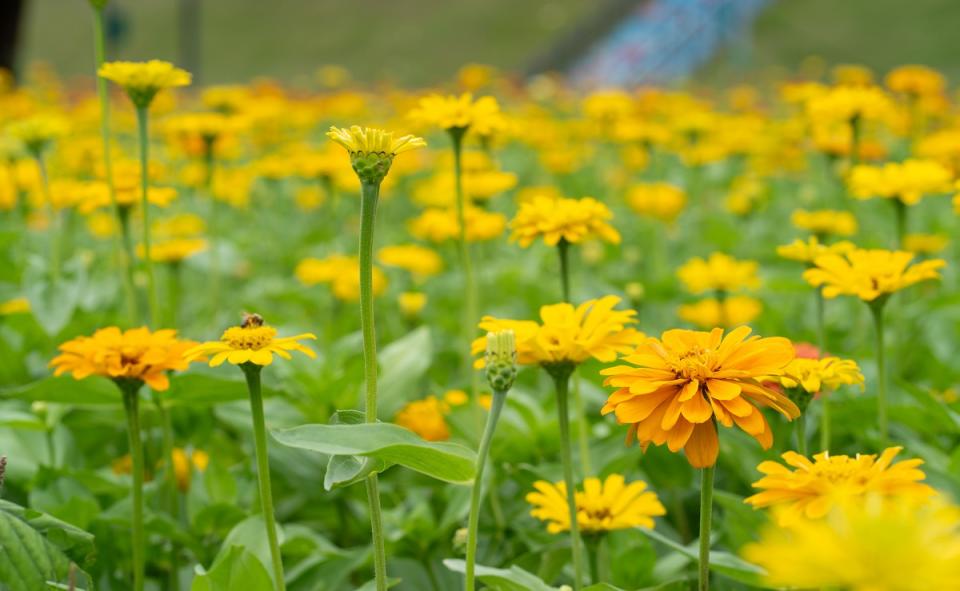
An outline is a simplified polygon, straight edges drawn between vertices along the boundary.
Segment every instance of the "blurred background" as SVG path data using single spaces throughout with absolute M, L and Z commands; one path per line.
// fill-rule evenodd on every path
M 345 66 L 354 81 L 365 83 L 390 81 L 409 86 L 435 85 L 451 79 L 464 63 L 485 63 L 523 76 L 545 71 L 563 72 L 585 87 L 685 81 L 724 84 L 761 79 L 841 63 L 860 63 L 882 72 L 901 63 L 922 63 L 939 69 L 953 79 L 960 73 L 959 1 L 950 0 L 309 0 L 110 0 L 110 59 L 168 59 L 194 72 L 205 83 L 243 82 L 264 75 L 295 84 L 312 80 L 321 65 Z M 0 4 L 0 41 L 2 62 L 21 68 L 34 61 L 45 61 L 64 77 L 89 76 L 92 61 L 90 15 L 86 0 L 3 0 Z

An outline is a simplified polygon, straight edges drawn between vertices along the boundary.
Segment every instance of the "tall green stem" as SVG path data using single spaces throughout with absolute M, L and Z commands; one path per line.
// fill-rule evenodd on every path
M 565 239 L 561 239 L 557 245 L 560 264 L 560 271 L 562 286 L 563 302 L 571 302 L 570 290 L 569 265 L 569 244 Z
M 477 456 L 476 473 L 471 495 L 466 556 L 466 574 L 465 587 L 466 591 L 475 591 L 475 570 L 479 517 L 479 508 L 482 494 L 483 476 L 491 444 L 499 417 L 507 395 L 506 391 L 494 391 L 490 411 L 481 440 Z
M 700 525 L 698 587 L 698 591 L 707 591 L 709 587 L 709 573 L 710 557 L 712 510 L 712 505 L 715 465 L 702 469 L 701 478 Z
M 574 366 L 555 368 L 553 375 L 555 386 L 560 434 L 561 458 L 568 505 L 570 517 L 570 533 L 574 572 L 574 591 L 579 591 L 582 581 L 582 561 L 581 542 L 578 525 L 575 493 L 576 489 L 573 470 L 568 401 L 569 378 Z
M 98 75 L 95 80 L 100 108 L 100 127 L 104 167 L 104 178 L 110 200 L 117 222 L 121 224 L 121 210 L 116 198 L 113 176 L 110 139 L 110 106 L 106 80 Z M 131 269 L 133 262 L 132 252 L 124 250 L 121 241 L 121 237 L 114 234 L 113 245 L 116 259 L 119 263 L 123 285 L 125 302 L 129 322 L 135 326 L 138 317 L 136 295 Z M 104 7 L 94 6 L 94 49 L 95 71 L 98 71 L 105 61 L 105 44 Z
M 797 419 L 795 425 L 795 430 L 797 438 L 797 444 L 798 446 L 797 451 L 802 455 L 806 456 L 808 452 L 807 448 L 806 427 L 806 415 L 804 410 Z
M 124 383 L 121 385 L 127 421 L 129 446 L 132 468 L 132 547 L 134 579 L 133 586 L 133 591 L 143 591 L 144 587 L 145 555 L 145 537 L 143 521 L 143 495 L 144 463 L 143 450 L 140 433 L 139 406 L 139 399 L 138 392 L 141 386 L 140 381 Z
M 363 351 L 365 375 L 365 420 L 369 423 L 377 423 L 377 383 L 378 373 L 376 340 L 373 303 L 373 281 L 372 277 L 373 257 L 373 241 L 377 206 L 380 186 L 379 182 L 375 183 L 362 182 L 361 221 L 359 248 L 361 321 L 363 340 Z M 378 475 L 374 472 L 366 479 L 366 486 L 370 515 L 374 556 L 374 566 L 377 591 L 385 591 L 387 587 L 386 556 L 381 505 L 378 487 Z
M 147 274 L 148 301 L 151 323 L 154 329 L 159 328 L 160 322 L 158 298 L 151 249 L 149 212 L 150 208 L 148 197 L 149 177 L 149 156 L 148 149 L 149 145 L 148 112 L 147 107 L 136 107 L 137 117 L 140 159 L 141 193 L 141 208 L 145 266 Z
M 896 249 L 903 249 L 907 227 L 907 215 L 908 211 L 907 206 L 903 201 L 898 198 L 892 200 L 895 210 L 896 244 Z
M 264 520 L 271 556 L 275 586 L 278 591 L 285 591 L 285 585 L 284 574 L 278 538 L 273 505 L 265 421 L 261 388 L 260 374 L 263 367 L 250 363 L 241 365 L 245 375 L 249 393 L 254 435 L 257 469 L 257 475 L 260 500 L 260 508 Z
M 824 390 L 820 393 L 819 401 L 821 410 L 820 441 L 820 451 L 829 451 L 831 436 L 830 394 Z M 815 288 L 816 308 L 816 324 L 818 353 L 821 357 L 825 355 L 826 342 L 825 327 L 825 299 L 822 292 L 822 288 Z
M 49 185 L 49 180 L 44 159 L 42 153 L 38 152 L 35 156 L 40 178 L 40 182 L 47 213 L 48 221 L 47 231 L 49 238 L 49 260 L 51 279 L 55 283 L 60 279 L 60 216 L 53 203 Z
M 888 426 L 887 403 L 888 382 L 886 369 L 885 336 L 884 310 L 886 298 L 870 302 L 870 307 L 874 320 L 875 328 L 877 364 L 877 378 L 878 382 L 877 397 L 878 426 L 881 439 L 881 443 L 885 445 L 888 439 Z
M 170 413 L 159 396 L 155 396 L 154 400 L 160 419 L 164 460 L 166 464 L 165 476 L 166 502 L 167 511 L 173 520 L 178 520 L 178 492 L 176 476 L 176 468 L 174 460 L 174 438 Z M 169 578 L 170 591 L 175 591 L 179 590 L 179 576 L 178 549 L 176 541 L 171 540 L 171 566 Z
M 476 404 L 479 387 L 479 374 L 473 370 L 473 363 L 469 345 L 473 337 L 475 324 L 479 321 L 476 285 L 467 238 L 466 205 L 462 182 L 462 153 L 463 139 L 467 128 L 454 128 L 450 130 L 453 149 L 456 207 L 459 228 L 458 247 L 461 265 L 464 275 L 465 290 L 463 331 L 466 344 L 463 349 L 465 352 L 464 363 L 471 376 L 471 385 L 473 397 Z
M 574 372 L 573 403 L 578 428 L 578 447 L 580 452 L 582 468 L 585 475 L 589 475 L 592 471 L 589 449 L 588 428 L 585 407 L 581 393 L 579 376 Z M 571 304 L 569 252 L 570 243 L 562 238 L 557 245 L 559 259 L 563 301 Z

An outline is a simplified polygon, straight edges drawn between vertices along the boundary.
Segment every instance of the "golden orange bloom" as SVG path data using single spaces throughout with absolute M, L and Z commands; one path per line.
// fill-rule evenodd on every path
M 633 351 L 620 360 L 628 365 L 617 365 L 600 371 L 606 377 L 604 384 L 616 388 L 602 410 L 603 414 L 615 413 L 619 423 L 629 425 L 628 442 L 635 436 L 642 446 L 667 444 L 671 451 L 685 450 L 688 460 L 695 468 L 714 466 L 719 450 L 719 441 L 714 419 L 725 427 L 738 426 L 756 439 L 766 449 L 772 445 L 773 433 L 759 407 L 771 407 L 791 420 L 800 416 L 799 408 L 784 395 L 761 384 L 757 378 L 781 375 L 785 366 L 795 357 L 794 349 L 789 340 L 779 337 L 749 337 L 750 327 L 740 327 L 725 335 L 720 327 L 708 332 L 677 329 L 665 331 L 660 339 L 649 337 Z
M 195 346 L 195 342 L 177 339 L 176 330 L 166 329 L 153 332 L 145 327 L 122 331 L 116 327 L 107 327 L 96 331 L 92 336 L 81 336 L 59 345 L 61 353 L 50 362 L 57 376 L 70 372 L 78 380 L 93 375 L 105 376 L 116 381 L 127 380 L 139 380 L 158 392 L 169 388 L 168 371 L 185 370 L 192 359 L 185 359 L 184 353 Z
M 780 525 L 786 526 L 803 519 L 820 519 L 827 515 L 837 504 L 862 501 L 869 495 L 879 495 L 888 497 L 907 496 L 924 499 L 934 494 L 934 489 L 920 482 L 926 476 L 918 467 L 924 463 L 919 459 L 906 460 L 893 464 L 894 459 L 903 447 L 889 447 L 880 456 L 861 454 L 851 457 L 844 455 L 831 456 L 827 451 L 813 456 L 813 461 L 793 451 L 782 454 L 785 463 L 794 470 L 774 461 L 764 461 L 756 468 L 765 476 L 751 486 L 762 491 L 744 500 L 756 508 L 775 508 L 774 516 Z
M 587 478 L 583 484 L 583 490 L 574 492 L 577 509 L 577 524 L 580 531 L 586 533 L 595 533 L 639 527 L 654 528 L 653 517 L 665 515 L 666 510 L 654 492 L 647 490 L 647 482 L 637 480 L 627 484 L 624 477 L 618 474 L 611 474 L 603 482 L 598 478 Z M 570 515 L 565 482 L 552 483 L 541 480 L 533 483 L 537 491 L 526 494 L 526 501 L 534 507 L 530 515 L 547 523 L 548 532 L 555 534 L 570 530 Z
M 939 270 L 947 264 L 941 259 L 933 259 L 911 264 L 915 254 L 905 251 L 871 250 L 857 249 L 843 254 L 828 254 L 817 257 L 814 261 L 815 267 L 804 271 L 803 278 L 814 287 L 822 287 L 824 297 L 832 298 L 842 295 L 854 295 L 865 301 L 872 301 L 882 296 L 890 294 L 922 281 L 940 278 Z
M 444 416 L 449 410 L 449 405 L 433 396 L 429 396 L 425 399 L 413 401 L 407 404 L 395 415 L 394 423 L 409 429 L 427 441 L 444 441 L 450 438 L 450 432 Z

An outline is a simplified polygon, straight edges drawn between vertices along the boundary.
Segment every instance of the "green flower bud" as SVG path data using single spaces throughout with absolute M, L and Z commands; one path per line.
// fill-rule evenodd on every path
M 795 388 L 785 388 L 785 394 L 791 401 L 795 403 L 802 413 L 805 412 L 810 402 L 813 398 L 813 394 L 808 392 L 801 387 Z
M 517 355 L 515 335 L 511 329 L 488 333 L 485 360 L 485 371 L 488 382 L 495 392 L 506 392 L 513 386 L 517 373 Z
M 363 184 L 379 185 L 388 173 L 392 164 L 393 158 L 393 154 L 380 152 L 351 152 L 350 155 L 352 167 Z

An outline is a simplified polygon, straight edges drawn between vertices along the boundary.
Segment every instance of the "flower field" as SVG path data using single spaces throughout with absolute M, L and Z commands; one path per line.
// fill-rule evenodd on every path
M 106 62 L 101 44 L 88 81 L 63 81 L 42 67 L 0 94 L 0 589 L 327 591 L 806 589 L 871 591 L 960 590 L 960 373 L 955 364 L 959 327 L 960 110 L 943 75 L 918 65 L 877 73 L 852 64 L 813 78 L 695 92 L 663 87 L 582 91 L 551 75 L 525 80 L 473 63 L 440 88 L 355 85 L 341 68 L 323 67 L 308 88 L 261 79 L 237 86 L 194 86 L 190 73 L 164 61 Z

